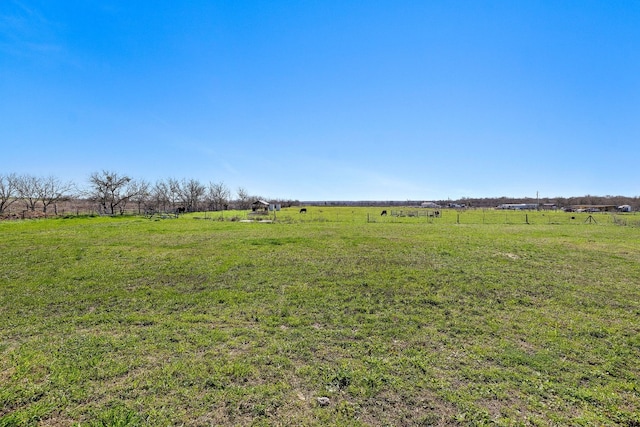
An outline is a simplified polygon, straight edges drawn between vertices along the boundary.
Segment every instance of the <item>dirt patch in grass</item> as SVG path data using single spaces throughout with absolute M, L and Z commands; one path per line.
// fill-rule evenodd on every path
M 368 425 L 380 425 L 413 426 L 418 425 L 441 426 L 449 426 L 456 425 L 455 416 L 458 411 L 454 406 L 445 402 L 433 393 L 426 390 L 420 390 L 413 394 L 384 392 L 377 396 L 370 398 L 359 404 L 359 419 Z

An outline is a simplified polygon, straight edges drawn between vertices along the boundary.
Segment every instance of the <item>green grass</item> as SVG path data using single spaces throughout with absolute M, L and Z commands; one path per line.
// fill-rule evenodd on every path
M 269 224 L 203 220 L 203 213 L 159 221 L 142 218 L 78 218 L 0 223 L 0 426 L 49 425 L 113 426 L 172 425 L 356 426 L 377 425 L 640 425 L 640 229 L 613 225 L 608 215 L 594 215 L 599 224 L 584 223 L 589 214 L 553 214 L 555 219 L 530 212 L 527 225 L 522 212 L 444 211 L 442 218 L 379 217 L 379 208 L 311 208 L 306 216 L 291 209 L 276 213 L 277 221 Z M 321 395 L 331 399 L 328 407 L 317 404 Z

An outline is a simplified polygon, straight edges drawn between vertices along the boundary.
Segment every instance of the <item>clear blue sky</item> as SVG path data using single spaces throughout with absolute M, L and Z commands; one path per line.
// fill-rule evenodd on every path
M 640 195 L 640 0 L 512 1 L 375 1 L 321 1 L 0 0 L 0 173 L 50 175 L 84 184 L 92 171 L 111 170 L 152 181 L 165 178 L 195 178 L 205 183 L 222 181 L 234 191 L 241 186 L 256 195 L 307 200 L 426 200 L 468 197 L 527 196 Z

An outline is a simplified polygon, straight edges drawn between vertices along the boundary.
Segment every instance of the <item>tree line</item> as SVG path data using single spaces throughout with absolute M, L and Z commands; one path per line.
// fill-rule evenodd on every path
M 153 183 L 142 179 L 135 179 L 128 175 L 112 171 L 103 170 L 91 174 L 83 188 L 70 181 L 64 181 L 54 176 L 41 177 L 28 174 L 0 173 L 0 216 L 15 206 L 22 206 L 23 211 L 58 214 L 58 206 L 61 202 L 78 201 L 86 201 L 101 214 L 115 215 L 134 209 L 140 214 L 149 212 L 204 211 L 219 211 L 229 209 L 250 209 L 253 202 L 264 198 L 250 193 L 243 187 L 237 188 L 234 194 L 224 182 L 210 182 L 205 184 L 195 179 L 178 179 L 174 178 L 160 179 Z M 560 207 L 575 205 L 631 205 L 635 211 L 640 209 L 640 198 L 621 196 L 597 196 L 587 195 L 578 197 L 532 198 L 521 198 L 517 199 L 504 197 L 471 198 L 435 201 L 444 207 L 452 203 L 479 208 L 491 208 L 507 203 L 552 203 Z M 303 203 L 311 205 L 360 206 L 374 206 L 419 205 L 421 201 L 332 201 Z M 271 201 L 286 207 L 301 204 L 296 200 L 276 199 Z
M 112 171 L 104 170 L 90 174 L 86 187 L 81 188 L 74 182 L 62 180 L 54 176 L 41 177 L 28 174 L 20 175 L 13 173 L 0 173 L 0 214 L 6 213 L 12 205 L 22 205 L 25 211 L 41 210 L 45 215 L 49 213 L 58 214 L 57 208 L 59 203 L 71 200 L 85 200 L 91 203 L 99 213 L 112 215 L 122 214 L 128 209 L 135 209 L 138 213 L 161 212 L 189 212 L 206 210 L 215 211 L 230 209 L 249 209 L 254 201 L 263 197 L 250 194 L 244 187 L 239 187 L 234 194 L 224 182 L 211 182 L 204 184 L 196 179 L 177 179 L 173 178 L 161 179 L 153 183 L 142 179 L 135 179 L 128 175 Z M 276 200 L 284 206 L 290 206 L 298 202 L 289 200 Z

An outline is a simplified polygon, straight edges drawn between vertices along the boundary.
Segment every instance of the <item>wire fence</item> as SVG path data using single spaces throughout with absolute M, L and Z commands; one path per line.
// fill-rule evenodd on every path
M 636 213 L 622 213 L 602 212 L 598 213 L 553 211 L 518 211 L 490 209 L 467 209 L 463 210 L 449 209 L 402 209 L 356 208 L 351 209 L 350 208 L 308 208 L 304 211 L 289 209 L 278 212 L 270 213 L 261 217 L 248 214 L 246 218 L 239 214 L 244 219 L 249 220 L 277 222 L 346 222 L 375 224 L 380 223 L 417 224 L 457 224 L 518 225 L 522 224 L 535 225 L 613 225 L 640 227 L 640 216 Z
M 640 214 L 636 212 L 627 213 L 611 212 L 565 212 L 560 210 L 548 211 L 521 211 L 490 209 L 445 209 L 356 207 L 300 207 L 269 211 L 233 210 L 189 212 L 165 211 L 146 211 L 133 207 L 113 214 L 102 212 L 94 206 L 85 204 L 75 206 L 69 205 L 59 206 L 46 212 L 40 210 L 32 211 L 15 207 L 2 215 L 1 219 L 18 220 L 50 218 L 65 218 L 85 216 L 140 216 L 152 219 L 168 219 L 179 218 L 224 221 L 298 223 L 345 222 L 374 224 L 379 223 L 416 224 L 456 224 L 519 225 L 523 224 L 536 225 L 612 225 L 631 227 L 640 227 Z

